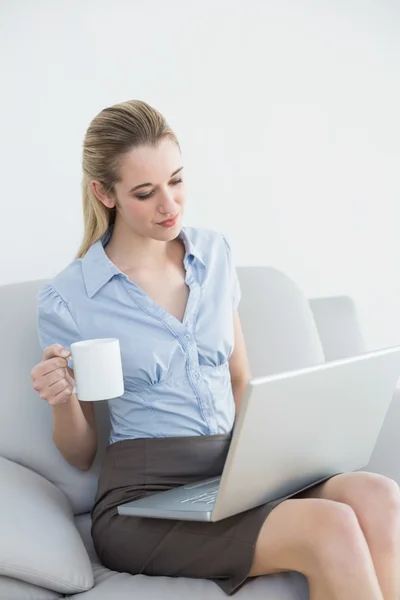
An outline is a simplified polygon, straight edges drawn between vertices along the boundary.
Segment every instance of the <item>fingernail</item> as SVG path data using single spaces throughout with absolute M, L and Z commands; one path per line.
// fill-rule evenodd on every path
M 61 356 L 66 357 L 70 354 L 69 353 L 67 350 L 62 350 L 61 352 Z

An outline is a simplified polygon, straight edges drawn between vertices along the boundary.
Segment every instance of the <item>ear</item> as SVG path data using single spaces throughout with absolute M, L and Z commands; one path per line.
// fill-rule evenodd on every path
M 105 193 L 103 184 L 100 182 L 95 180 L 91 180 L 90 184 L 91 190 L 97 199 L 102 203 L 108 208 L 114 208 L 116 204 L 114 197 L 109 194 Z

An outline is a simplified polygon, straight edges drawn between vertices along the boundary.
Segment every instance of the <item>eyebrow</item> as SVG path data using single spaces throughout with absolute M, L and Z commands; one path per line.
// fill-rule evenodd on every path
M 153 185 L 152 183 L 144 183 L 139 185 L 138 185 L 131 189 L 129 193 L 131 193 L 141 188 L 146 187 Z M 183 168 L 183 166 L 179 168 L 171 174 L 170 179 L 180 172 Z

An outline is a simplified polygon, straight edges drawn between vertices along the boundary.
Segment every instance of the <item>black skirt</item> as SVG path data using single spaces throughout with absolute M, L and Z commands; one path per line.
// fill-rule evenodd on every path
M 195 481 L 221 475 L 231 440 L 231 435 L 214 435 L 177 438 L 152 438 L 128 440 L 114 443 L 108 447 L 101 471 L 96 499 L 92 514 L 92 536 L 99 559 L 107 567 L 115 571 L 158 576 L 200 578 L 213 580 L 229 595 L 235 593 L 245 582 L 249 575 L 260 530 L 269 514 L 284 498 L 216 522 L 197 522 L 124 516 L 118 515 L 117 508 L 119 504 Z

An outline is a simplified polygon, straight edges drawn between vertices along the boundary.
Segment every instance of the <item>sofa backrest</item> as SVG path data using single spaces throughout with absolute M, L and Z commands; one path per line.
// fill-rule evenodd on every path
M 30 374 L 32 367 L 41 360 L 42 353 L 37 340 L 36 323 L 36 294 L 45 281 L 32 281 L 0 287 L 0 321 L 1 351 L 0 374 L 1 387 L 0 404 L 0 455 L 32 469 L 56 484 L 69 497 L 76 515 L 91 509 L 96 489 L 99 467 L 108 436 L 108 414 L 106 402 L 100 402 L 95 405 L 100 432 L 99 451 L 91 471 L 82 472 L 67 464 L 52 441 L 52 409 L 32 388 Z M 256 267 L 243 267 L 238 269 L 242 290 L 240 312 L 253 375 L 260 375 L 319 363 L 324 360 L 323 353 L 316 326 L 307 300 L 289 278 L 275 269 Z
M 326 360 L 319 334 L 308 299 L 291 279 L 280 271 L 271 267 L 254 266 L 237 268 L 242 294 L 239 312 L 251 368 L 252 376 L 257 377 L 319 364 Z
M 2 339 L 0 369 L 1 392 L 0 399 L 0 455 L 32 469 L 56 484 L 69 497 L 75 513 L 87 512 L 92 504 L 97 484 L 98 461 L 89 472 L 82 472 L 67 464 L 52 441 L 52 409 L 32 388 L 30 373 L 33 366 L 42 359 L 42 353 L 37 339 L 36 322 L 36 294 L 45 281 L 31 281 L 0 287 L 0 338 Z M 99 403 L 98 409 L 106 416 L 107 408 L 103 403 Z M 107 427 L 107 419 L 102 418 L 103 430 Z M 102 431 L 103 441 L 106 432 Z
M 345 358 L 361 354 L 367 351 L 368 347 L 362 331 L 357 312 L 356 305 L 351 297 L 340 295 L 342 296 L 311 298 L 309 302 L 312 311 L 324 352 L 325 360 L 328 362 L 332 360 Z

